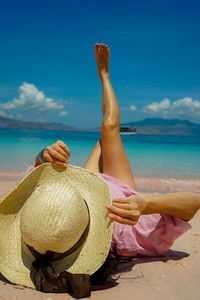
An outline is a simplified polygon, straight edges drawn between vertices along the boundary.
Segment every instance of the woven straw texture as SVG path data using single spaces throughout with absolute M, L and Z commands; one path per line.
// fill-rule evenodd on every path
M 80 237 L 86 228 L 89 220 L 89 231 L 85 241 L 81 247 L 72 254 L 63 259 L 51 263 L 57 273 L 66 270 L 73 273 L 80 273 L 93 274 L 102 265 L 106 258 L 110 248 L 112 232 L 112 223 L 107 216 L 107 212 L 106 205 L 111 203 L 111 197 L 109 188 L 105 181 L 94 173 L 82 168 L 70 165 L 65 169 L 57 167 L 48 163 L 38 167 L 22 180 L 19 184 L 0 204 L 0 272 L 9 280 L 14 283 L 30 287 L 34 287 L 30 277 L 30 268 L 34 258 L 30 251 L 25 244 L 25 242 L 35 247 L 40 253 L 44 253 L 48 250 L 62 253 L 72 247 Z M 76 199 L 80 199 L 79 203 Z

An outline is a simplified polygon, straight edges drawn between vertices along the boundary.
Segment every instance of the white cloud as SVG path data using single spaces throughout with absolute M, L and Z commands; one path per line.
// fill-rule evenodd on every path
M 186 97 L 184 98 L 179 100 L 173 103 L 172 107 L 174 111 L 177 111 L 179 115 L 183 116 L 200 117 L 200 101 L 194 100 L 193 102 L 192 98 Z
M 189 118 L 193 118 L 200 117 L 200 101 L 196 100 L 192 100 L 192 98 L 186 97 L 185 98 L 179 99 L 176 101 L 172 102 L 168 99 L 163 99 L 160 103 L 158 102 L 154 102 L 142 108 L 141 112 L 155 116 L 163 117 L 165 118 L 172 117 Z
M 160 114 L 165 115 L 170 110 L 171 104 L 169 99 L 166 98 L 164 99 L 159 103 L 158 102 L 154 102 L 144 107 L 143 106 L 142 112 L 149 114 L 156 115 L 162 115 Z
M 61 113 L 60 111 L 60 116 L 66 116 L 67 115 L 67 111 L 62 111 Z
M 120 107 L 120 110 L 123 111 L 131 111 L 129 110 L 133 111 L 137 111 L 137 109 L 135 105 L 132 105 L 128 107 Z
M 132 111 L 136 111 L 137 109 L 135 105 L 132 105 L 128 108 Z
M 55 100 L 51 98 L 45 96 L 43 92 L 38 90 L 34 84 L 29 84 L 25 82 L 23 82 L 23 83 L 19 88 L 19 97 L 5 103 L 0 104 L 0 109 L 6 110 L 21 109 L 26 110 L 30 110 L 41 113 L 42 112 L 58 111 L 63 110 L 65 106 L 67 103 L 67 101 L 61 100 Z

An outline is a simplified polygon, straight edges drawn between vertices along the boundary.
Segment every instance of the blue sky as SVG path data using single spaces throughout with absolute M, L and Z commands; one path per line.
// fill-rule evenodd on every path
M 129 1 L 94 1 L 43 0 L 15 1 L 8 0 L 0 2 L 0 35 L 1 39 L 0 54 L 0 115 L 24 120 L 53 122 L 57 122 L 83 128 L 98 127 L 102 118 L 101 111 L 101 87 L 96 70 L 94 55 L 94 46 L 96 42 L 103 42 L 109 45 L 111 52 L 110 70 L 111 78 L 121 111 L 121 122 L 141 120 L 147 117 L 158 117 L 187 119 L 200 124 L 200 1 L 173 0 L 157 1 L 153 0 Z

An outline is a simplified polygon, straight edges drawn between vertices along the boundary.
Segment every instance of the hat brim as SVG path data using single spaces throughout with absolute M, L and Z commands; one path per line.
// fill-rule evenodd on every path
M 108 212 L 105 206 L 111 203 L 111 197 L 110 190 L 106 182 L 95 173 L 79 167 L 69 165 L 64 169 L 48 163 L 40 166 L 36 168 L 20 182 L 16 188 L 0 203 L 0 272 L 9 280 L 14 283 L 24 285 L 30 287 L 34 287 L 30 277 L 30 271 L 31 265 L 35 258 L 30 251 L 21 238 L 20 223 L 20 214 L 23 206 L 29 197 L 37 187 L 38 185 L 45 184 L 49 181 L 60 182 L 60 181 L 72 184 L 80 193 L 87 203 L 90 216 L 90 221 L 88 234 L 82 246 L 69 256 L 63 259 L 51 263 L 57 273 L 66 270 L 72 273 L 78 273 L 93 274 L 104 262 L 110 249 L 112 233 L 112 223 L 107 216 Z

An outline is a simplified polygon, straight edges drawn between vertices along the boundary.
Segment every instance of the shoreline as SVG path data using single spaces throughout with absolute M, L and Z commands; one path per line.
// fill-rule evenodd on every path
M 193 192 L 200 193 L 200 178 L 189 178 L 159 177 L 135 177 L 136 187 L 137 187 L 137 191 L 142 192 L 156 192 L 160 193 L 173 192 Z M 0 200 L 4 198 L 24 177 L 25 171 L 17 170 L 13 171 L 3 170 L 0 169 Z

